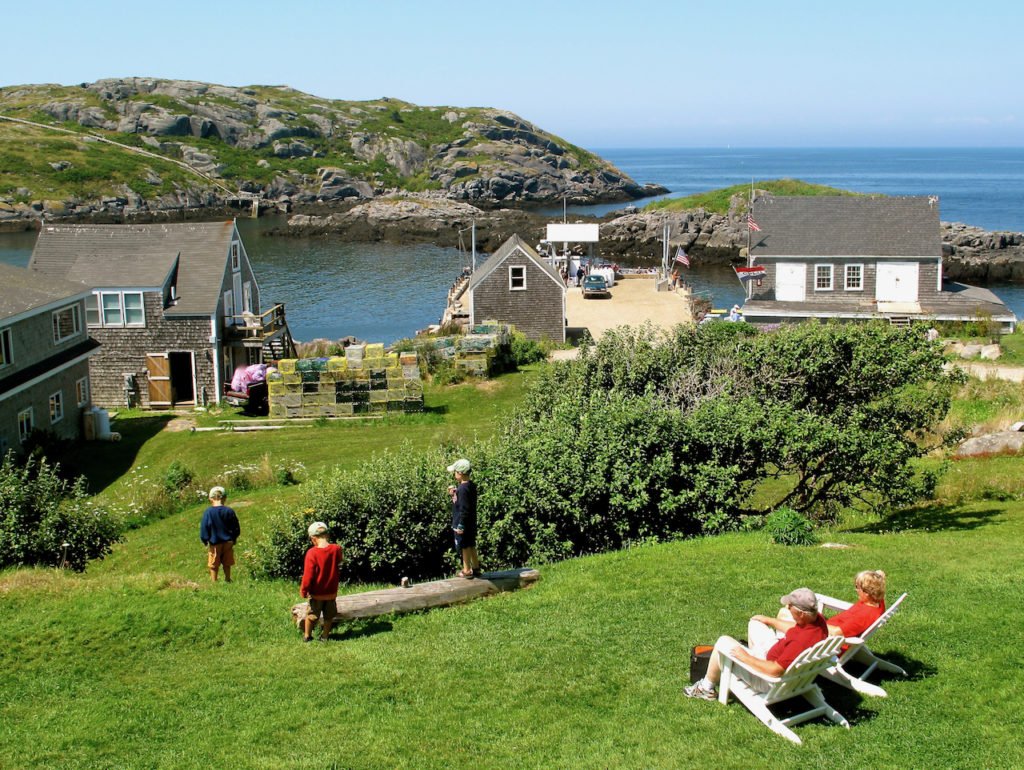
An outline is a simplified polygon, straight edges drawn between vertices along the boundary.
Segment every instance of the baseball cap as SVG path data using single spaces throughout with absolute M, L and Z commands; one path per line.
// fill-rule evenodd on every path
M 817 598 L 814 592 L 807 588 L 803 587 L 795 590 L 779 599 L 782 605 L 791 605 L 796 608 L 805 612 L 817 612 Z
M 328 532 L 328 528 L 325 523 L 318 521 L 313 523 L 309 526 L 307 531 L 309 536 L 312 537 L 323 536 Z
M 226 491 L 224 487 L 220 486 L 214 486 L 210 491 L 208 497 L 211 499 L 226 499 Z
M 468 459 L 459 459 L 454 463 L 447 467 L 448 472 L 456 472 L 464 474 L 471 472 L 471 465 Z

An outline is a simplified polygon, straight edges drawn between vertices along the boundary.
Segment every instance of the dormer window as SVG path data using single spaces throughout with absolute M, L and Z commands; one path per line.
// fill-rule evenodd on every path
M 231 250 L 230 254 L 231 258 L 231 267 L 232 271 L 240 271 L 240 252 L 241 244 L 237 241 L 231 242 Z
M 81 323 L 79 306 L 76 304 L 63 308 L 52 313 L 53 336 L 53 344 L 58 344 L 78 334 L 81 330 Z

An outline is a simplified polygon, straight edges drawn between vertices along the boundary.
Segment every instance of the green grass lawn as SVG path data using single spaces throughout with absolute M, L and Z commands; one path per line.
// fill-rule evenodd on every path
M 130 532 L 110 556 L 81 574 L 39 569 L 0 571 L 0 767 L 367 767 L 371 768 L 748 767 L 801 764 L 843 768 L 1015 767 L 1024 753 L 1017 717 L 1024 709 L 1020 648 L 1024 570 L 1024 457 L 999 457 L 955 463 L 937 502 L 888 517 L 855 516 L 821 534 L 848 549 L 774 546 L 759 532 L 652 545 L 541 566 L 542 580 L 531 589 L 451 608 L 340 625 L 329 643 L 304 645 L 289 620 L 289 607 L 299 599 L 295 583 L 254 581 L 240 562 L 232 585 L 209 583 L 198 532 L 201 503 Z M 853 574 L 862 569 L 886 570 L 890 601 L 906 590 L 911 596 L 871 649 L 908 669 L 910 677 L 877 677 L 890 697 L 874 700 L 825 682 L 826 698 L 853 723 L 849 731 L 822 720 L 796 727 L 805 745 L 798 748 L 770 732 L 738 703 L 723 705 L 684 698 L 690 648 L 725 633 L 742 638 L 750 615 L 775 611 L 779 596 L 800 585 L 853 600 Z M 490 430 L 493 413 L 521 396 L 521 375 L 488 386 L 447 388 L 427 402 L 448 407 L 412 421 L 366 427 L 332 426 L 273 433 L 272 452 L 322 457 L 307 465 L 350 464 L 413 433 L 415 441 L 443 440 Z M 180 455 L 204 469 L 248 448 L 249 434 L 167 434 L 149 429 L 131 452 L 136 460 L 156 464 Z M 274 506 L 288 504 L 297 488 L 268 487 L 232 495 L 243 527 L 242 551 Z

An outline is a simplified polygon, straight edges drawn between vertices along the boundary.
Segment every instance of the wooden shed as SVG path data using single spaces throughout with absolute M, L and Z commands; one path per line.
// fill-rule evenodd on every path
M 560 276 L 552 266 L 515 233 L 474 272 L 469 283 L 470 320 L 471 326 L 491 319 L 510 324 L 531 339 L 540 340 L 543 336 L 560 343 L 565 342 L 565 286 Z

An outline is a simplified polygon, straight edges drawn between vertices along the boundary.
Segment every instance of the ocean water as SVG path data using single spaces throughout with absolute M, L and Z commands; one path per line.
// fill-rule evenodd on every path
M 961 221 L 991 230 L 1024 231 L 1024 149 L 726 149 L 722 150 L 605 148 L 596 151 L 639 182 L 664 184 L 675 195 L 686 195 L 750 181 L 786 177 L 858 191 L 903 195 L 939 195 L 942 220 Z M 301 340 L 355 336 L 368 341 L 393 342 L 439 320 L 448 288 L 465 263 L 465 257 L 455 249 L 427 245 L 353 244 L 326 238 L 293 239 L 266 235 L 268 230 L 283 223 L 281 218 L 238 219 L 248 254 L 255 267 L 264 303 L 283 301 L 294 337 Z M 711 297 L 716 307 L 728 307 L 743 300 L 743 290 L 731 269 L 700 265 L 683 273 L 686 280 Z M 36 240 L 35 232 L 0 233 L 0 261 L 26 266 Z M 1019 317 L 1024 318 L 1024 285 L 1004 284 L 989 286 Z M 569 208 L 570 212 L 600 213 L 623 207 L 619 205 Z
M 753 181 L 789 178 L 858 192 L 894 195 L 938 195 L 942 221 L 962 222 L 989 230 L 1024 232 L 1024 148 L 861 148 L 663 149 L 595 148 L 595 152 L 641 183 L 658 183 L 672 191 L 670 197 L 684 196 Z M 603 213 L 623 206 L 616 204 L 597 207 L 569 207 L 570 212 Z M 552 208 L 551 213 L 560 213 L 561 208 Z

